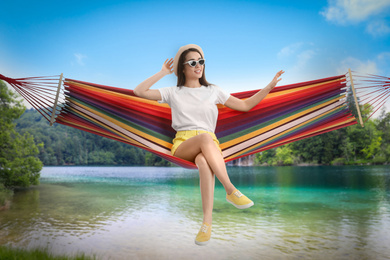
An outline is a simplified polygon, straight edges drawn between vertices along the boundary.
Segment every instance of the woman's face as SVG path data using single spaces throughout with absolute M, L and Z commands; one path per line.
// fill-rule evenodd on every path
M 200 79 L 202 77 L 203 73 L 204 66 L 199 64 L 198 62 L 195 67 L 191 67 L 188 63 L 184 65 L 184 68 L 183 72 L 186 78 L 186 80 L 196 79 Z M 201 55 L 198 52 L 192 51 L 188 53 L 187 54 L 185 58 L 185 62 L 192 60 L 199 61 L 197 60 L 202 59 Z

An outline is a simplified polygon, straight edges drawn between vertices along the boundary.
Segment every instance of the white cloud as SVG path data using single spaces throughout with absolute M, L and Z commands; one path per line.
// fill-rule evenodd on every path
M 79 65 L 84 66 L 84 64 L 85 66 L 84 61 L 87 57 L 87 56 L 80 53 L 75 53 L 74 55 L 76 59 L 76 61 Z
M 390 0 L 329 0 L 328 2 L 329 6 L 322 12 L 319 12 L 328 20 L 334 22 L 343 24 L 346 22 L 358 22 L 363 21 L 375 15 L 386 12 L 387 9 L 390 5 Z
M 358 59 L 351 57 L 349 57 L 340 62 L 340 66 L 337 69 L 337 73 L 340 74 L 345 74 L 348 70 L 350 68 L 354 71 L 365 74 L 378 74 L 379 71 L 377 67 L 377 63 L 374 61 L 369 60 L 364 62 Z
M 390 0 L 328 0 L 328 6 L 320 14 L 324 16 L 328 21 L 333 22 L 337 24 L 343 25 L 347 25 L 353 23 L 367 22 L 366 31 L 374 36 L 379 36 L 384 35 L 390 33 L 390 29 L 386 22 L 385 18 L 389 16 L 390 4 Z
M 381 53 L 377 56 L 378 60 L 383 61 L 389 61 L 390 63 L 390 52 L 385 52 Z
M 368 60 L 364 61 L 353 57 L 349 57 L 339 62 L 339 64 L 336 68 L 336 72 L 339 74 L 343 74 L 347 72 L 349 67 L 352 70 L 362 74 L 370 74 L 386 76 L 390 75 L 390 52 L 382 52 Z
M 290 62 L 291 66 L 285 69 L 292 73 L 298 73 L 307 70 L 307 66 L 312 59 L 317 53 L 313 48 L 313 44 L 309 43 L 300 42 L 294 43 L 287 46 L 283 48 L 278 52 L 277 57 L 283 61 L 281 62 L 285 65 Z
M 303 45 L 303 43 L 302 42 L 298 42 L 287 46 L 281 49 L 278 54 L 277 53 L 278 58 L 284 58 L 292 55 L 296 53 Z
M 334 22 L 341 24 L 345 24 L 346 23 L 346 19 L 345 12 L 342 8 L 331 6 L 327 8 L 325 8 L 327 9 L 319 14 L 323 15 L 326 19 L 326 20 Z
M 381 36 L 390 33 L 390 27 L 382 20 L 377 20 L 369 23 L 366 28 L 366 31 L 374 36 Z
M 314 56 L 315 56 L 316 52 L 312 50 L 305 50 L 297 55 L 297 62 L 293 68 L 291 69 L 295 70 L 299 70 L 303 69 Z

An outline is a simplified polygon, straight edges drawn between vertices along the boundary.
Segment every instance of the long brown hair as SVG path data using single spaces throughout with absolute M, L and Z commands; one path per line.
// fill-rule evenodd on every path
M 202 54 L 195 48 L 191 48 L 189 49 L 184 51 L 181 55 L 178 62 L 177 74 L 177 86 L 184 86 L 186 79 L 183 71 L 184 69 L 184 64 L 186 55 L 191 51 L 199 53 L 201 56 L 201 58 L 203 58 Z M 202 66 L 204 66 L 202 76 L 199 80 L 199 83 L 204 86 L 207 86 L 212 85 L 206 80 L 205 73 L 205 65 Z

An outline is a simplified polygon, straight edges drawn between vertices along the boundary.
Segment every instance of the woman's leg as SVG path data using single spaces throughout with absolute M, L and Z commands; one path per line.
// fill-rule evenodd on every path
M 224 187 L 227 194 L 231 194 L 235 189 L 234 185 L 231 182 L 229 177 L 227 173 L 225 162 L 211 135 L 204 133 L 199 135 L 192 137 L 180 144 L 175 153 L 175 156 L 186 160 L 194 162 L 198 154 L 202 153 L 204 157 L 211 169 L 211 170 L 217 177 Z
M 200 179 L 200 186 L 202 201 L 203 212 L 204 216 L 203 221 L 211 225 L 212 223 L 212 216 L 213 206 L 214 194 L 215 180 L 215 176 L 202 153 L 199 153 L 195 159 L 195 164 L 198 166 Z

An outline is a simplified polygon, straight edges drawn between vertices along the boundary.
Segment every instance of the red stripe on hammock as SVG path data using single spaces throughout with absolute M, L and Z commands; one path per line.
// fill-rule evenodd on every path
M 316 84 L 328 81 L 330 81 L 338 79 L 342 79 L 346 75 L 340 75 L 338 76 L 330 77 L 317 80 L 308 81 L 304 82 L 291 84 L 282 86 L 275 87 L 270 93 L 274 93 L 277 92 L 305 86 L 309 85 Z M 259 90 L 255 90 L 240 92 L 232 93 L 231 95 L 241 99 L 250 97 L 255 94 L 262 89 L 257 89 Z
M 253 151 L 249 153 L 226 160 L 224 161 L 227 162 L 232 161 L 237 159 L 251 155 L 257 153 L 274 148 L 290 143 L 304 139 L 318 135 L 325 133 L 342 128 L 352 125 L 357 124 L 357 121 L 353 121 L 349 123 L 348 123 L 332 128 L 322 131 L 305 136 L 304 136 L 294 139 L 284 142 L 269 146 L 266 146 L 257 150 Z M 311 132 L 313 131 L 308 131 Z
M 121 108 L 126 108 L 144 113 L 147 113 L 157 117 L 161 117 L 166 119 L 171 120 L 170 108 L 163 107 L 159 106 L 155 106 L 148 104 L 146 105 L 145 103 L 134 101 L 130 101 L 126 99 L 103 93 L 97 91 L 89 90 L 87 91 L 80 87 L 74 86 L 66 86 L 65 89 L 82 95 L 88 99 L 89 97 L 102 102 L 111 104 Z
M 305 99 L 312 97 L 318 96 L 325 93 L 341 88 L 339 83 L 335 83 L 331 83 L 324 85 L 308 90 L 307 89 L 294 92 L 295 93 L 289 93 L 285 95 L 267 98 L 263 100 L 250 111 L 252 112 L 258 110 L 263 110 L 271 106 L 271 110 L 275 106 L 300 99 L 304 98 Z M 218 120 L 223 120 L 227 118 L 231 118 L 235 116 L 241 116 L 244 112 L 237 111 L 226 107 L 220 110 Z
M 115 138 L 111 136 L 106 135 L 99 132 L 95 131 L 75 125 L 71 124 L 68 123 L 59 119 L 57 122 L 61 124 L 66 125 L 94 134 L 104 137 L 105 137 L 124 143 L 146 150 L 163 158 L 182 167 L 190 169 L 197 169 L 197 167 L 194 163 L 169 155 L 153 150 L 149 148 L 140 146 L 129 142 L 124 141 L 123 139 Z M 99 131 L 101 131 L 101 128 L 99 128 Z

